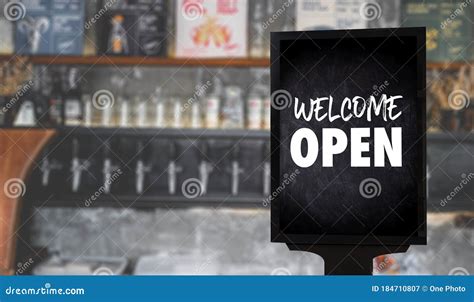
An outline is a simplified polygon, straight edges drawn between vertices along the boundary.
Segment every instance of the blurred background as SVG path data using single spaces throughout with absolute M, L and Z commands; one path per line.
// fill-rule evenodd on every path
M 2 1 L 0 19 L 0 136 L 8 136 L 7 129 L 55 128 L 59 132 L 33 163 L 33 172 L 21 187 L 23 206 L 16 234 L 17 242 L 13 274 L 272 274 L 276 275 L 323 274 L 323 261 L 318 255 L 301 252 L 290 252 L 284 244 L 270 243 L 270 98 L 269 75 L 270 31 L 281 31 L 424 26 L 427 34 L 427 114 L 428 246 L 411 246 L 406 254 L 381 256 L 374 260 L 374 274 L 472 274 L 474 270 L 474 136 L 474 84 L 473 49 L 474 11 L 472 1 L 358 0 L 213 0 L 119 0 L 97 1 L 66 0 Z M 373 89 L 381 93 L 391 82 L 382 82 Z

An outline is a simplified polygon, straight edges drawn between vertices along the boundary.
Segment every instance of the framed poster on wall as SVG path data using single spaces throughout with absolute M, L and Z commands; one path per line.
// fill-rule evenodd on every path
M 272 33 L 271 74 L 272 103 L 271 130 L 272 193 L 271 218 L 272 241 L 290 244 L 355 245 L 397 245 L 426 244 L 425 139 L 425 28 L 392 28 L 384 29 L 341 30 Z

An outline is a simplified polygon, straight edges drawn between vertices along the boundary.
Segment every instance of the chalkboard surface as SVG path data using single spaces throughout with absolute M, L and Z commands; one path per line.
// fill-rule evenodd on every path
M 426 240 L 425 219 L 425 85 L 425 28 L 402 29 L 355 30 L 272 33 L 272 197 L 272 240 L 286 243 L 375 244 L 424 244 Z M 384 95 L 386 99 L 397 95 L 390 112 L 390 104 L 368 117 L 369 108 L 382 103 Z M 364 102 L 367 109 L 360 117 L 354 116 L 363 112 Z M 330 137 L 331 130 L 337 132 L 337 137 Z M 331 146 L 340 146 L 339 150 L 331 150 Z M 318 105 L 314 105 L 317 98 L 322 98 Z M 299 141 L 298 133 L 305 137 Z M 402 135 L 397 139 L 398 130 Z M 371 103 L 371 95 L 375 103 Z

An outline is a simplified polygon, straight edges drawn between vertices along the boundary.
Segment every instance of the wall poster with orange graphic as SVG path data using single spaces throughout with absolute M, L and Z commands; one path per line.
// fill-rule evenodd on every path
M 214 57 L 247 57 L 247 45 L 248 37 L 247 22 L 248 0 L 178 0 L 176 12 L 176 32 L 175 49 L 175 53 L 176 57 L 201 57 L 205 58 Z

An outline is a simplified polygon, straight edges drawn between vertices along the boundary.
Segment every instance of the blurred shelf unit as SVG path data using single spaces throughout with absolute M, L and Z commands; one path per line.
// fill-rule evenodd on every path
M 249 58 L 217 58 L 213 59 L 187 58 L 166 58 L 147 56 L 109 56 L 105 55 L 99 56 L 66 56 L 59 55 L 55 56 L 28 56 L 29 61 L 34 64 L 43 65 L 74 65 L 125 66 L 131 65 L 136 66 L 188 66 L 233 67 L 270 67 L 270 59 L 266 58 L 259 59 Z M 427 69 L 458 69 L 464 66 L 472 66 L 473 62 L 427 62 Z M 0 55 L 0 61 L 7 61 L 14 57 L 14 55 Z
M 233 67 L 269 67 L 269 59 L 235 58 L 222 58 L 210 59 L 188 58 L 171 58 L 131 56 L 63 56 L 57 55 L 59 56 L 29 56 L 28 58 L 31 63 L 41 65 L 98 65 L 125 66 L 129 65 L 138 66 L 200 66 Z M 0 56 L 0 61 L 9 60 L 15 56 Z
M 71 126 L 63 126 L 57 128 L 60 134 L 63 134 L 107 136 L 107 137 L 118 136 L 123 137 L 132 136 L 137 138 L 144 137 L 174 138 L 197 139 L 251 139 L 268 140 L 270 137 L 270 131 L 262 130 L 232 129 L 214 129 L 202 128 L 198 129 L 186 128 L 145 128 L 105 127 L 85 127 L 79 126 L 75 127 Z

